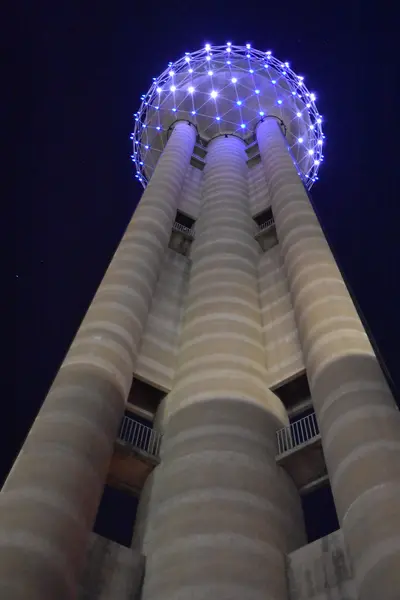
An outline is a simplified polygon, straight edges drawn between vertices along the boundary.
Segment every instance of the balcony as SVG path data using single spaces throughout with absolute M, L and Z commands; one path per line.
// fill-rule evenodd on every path
M 258 231 L 255 236 L 256 238 L 259 236 L 263 234 L 272 228 L 276 227 L 275 226 L 274 218 L 271 218 L 266 221 L 260 225 L 259 224 Z
M 180 233 L 181 233 L 192 241 L 194 238 L 194 229 L 192 228 L 187 227 L 175 221 L 173 225 L 173 231 Z
M 146 479 L 150 473 L 159 462 L 159 450 L 162 437 L 160 433 L 125 415 L 120 426 L 118 438 L 114 445 L 114 450 L 109 469 L 107 480 L 108 485 L 127 491 L 135 495 L 139 495 Z
M 278 453 L 276 457 L 277 463 L 283 467 L 292 478 L 301 494 L 305 494 L 324 484 L 327 480 L 326 466 L 321 444 L 321 438 L 315 413 L 313 413 L 304 417 L 277 431 L 277 437 Z

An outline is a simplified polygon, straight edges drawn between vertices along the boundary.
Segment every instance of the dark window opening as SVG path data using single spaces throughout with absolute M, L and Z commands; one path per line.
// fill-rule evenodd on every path
M 139 410 L 135 411 L 135 415 L 139 414 L 143 418 L 144 424 L 149 425 L 149 419 L 151 422 L 161 401 L 165 397 L 165 392 L 139 379 L 134 378 L 132 384 L 128 397 L 128 403 L 132 409 L 134 407 Z M 129 414 L 133 418 L 137 418 L 133 414 Z M 129 406 L 128 407 L 128 412 L 133 412 L 129 410 Z
M 273 391 L 280 399 L 286 408 L 289 409 L 300 403 L 305 402 L 311 398 L 310 390 L 306 373 L 303 373 L 286 383 L 274 389 Z
M 196 220 L 178 210 L 176 214 L 175 221 L 181 225 L 190 229 L 193 227 L 195 221 Z
M 308 543 L 310 543 L 335 531 L 339 528 L 339 524 L 333 498 L 331 488 L 328 481 L 326 484 L 301 497 Z
M 272 208 L 270 207 L 269 207 L 257 215 L 253 217 L 254 221 L 256 222 L 259 227 L 268 221 L 273 218 Z
M 138 499 L 130 493 L 105 485 L 102 498 L 99 507 L 93 529 L 94 533 L 129 548 L 131 543 L 138 502 Z

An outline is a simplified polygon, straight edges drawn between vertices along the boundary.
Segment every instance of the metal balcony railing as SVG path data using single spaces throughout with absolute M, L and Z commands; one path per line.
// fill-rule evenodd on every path
M 259 226 L 258 233 L 260 233 L 266 230 L 275 225 L 274 218 L 270 218 Z
M 129 417 L 124 416 L 119 431 L 119 439 L 135 448 L 140 450 L 154 457 L 158 457 L 162 435 L 158 432 L 144 425 Z
M 186 234 L 188 237 L 193 238 L 194 238 L 194 230 L 191 228 L 189 228 L 177 222 L 174 222 L 173 226 L 173 230 L 179 232 Z
M 315 413 L 306 416 L 281 429 L 277 431 L 278 455 L 282 454 L 299 446 L 315 438 L 319 437 L 319 429 Z

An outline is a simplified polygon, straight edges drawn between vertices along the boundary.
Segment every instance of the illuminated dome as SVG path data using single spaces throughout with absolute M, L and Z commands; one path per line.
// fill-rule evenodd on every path
M 222 134 L 234 134 L 241 137 L 248 144 L 255 142 L 255 129 L 260 120 L 268 116 L 278 117 L 305 185 L 310 188 L 317 177 L 318 170 L 323 158 L 322 118 L 315 105 L 316 96 L 304 85 L 304 77 L 294 74 L 288 62 L 282 62 L 273 56 L 271 51 L 263 52 L 251 48 L 250 44 L 239 46 L 228 43 L 222 46 L 206 45 L 203 49 L 189 53 L 168 67 L 158 78 L 154 78 L 148 93 L 142 96 L 142 103 L 135 119 L 132 160 L 136 166 L 136 176 L 144 187 L 148 182 L 167 141 L 174 122 L 181 120 L 190 121 L 196 126 L 199 144 L 205 146 L 213 138 Z

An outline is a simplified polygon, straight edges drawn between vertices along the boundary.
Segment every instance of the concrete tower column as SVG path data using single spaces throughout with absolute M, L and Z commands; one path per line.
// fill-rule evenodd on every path
M 112 261 L 17 459 L 0 496 L 0 597 L 15 600 L 71 599 L 75 597 L 76 583 L 101 495 L 114 442 L 131 382 L 138 345 L 156 283 L 164 251 L 167 247 L 181 189 L 195 143 L 195 128 L 186 123 L 178 121 L 132 220 Z
M 234 600 L 286 600 L 285 553 L 304 543 L 304 529 L 298 493 L 284 471 L 275 462 L 275 430 L 286 422 L 286 412 L 279 399 L 267 389 L 257 285 L 258 246 L 254 239 L 254 225 L 249 212 L 246 156 L 243 141 L 231 136 L 218 138 L 209 145 L 204 176 L 203 202 L 191 255 L 192 263 L 176 378 L 173 388 L 166 400 L 163 413 L 164 431 L 161 462 L 153 479 L 150 518 L 146 527 L 146 577 L 143 590 L 143 600 L 167 600 L 216 598 Z
M 356 580 L 361 600 L 394 600 L 400 597 L 400 416 L 368 339 L 325 238 L 288 150 L 286 142 L 275 119 L 269 117 L 257 127 L 257 138 L 268 184 L 280 247 L 289 284 L 315 408 L 321 432 L 322 442 L 339 519 L 354 563 Z

